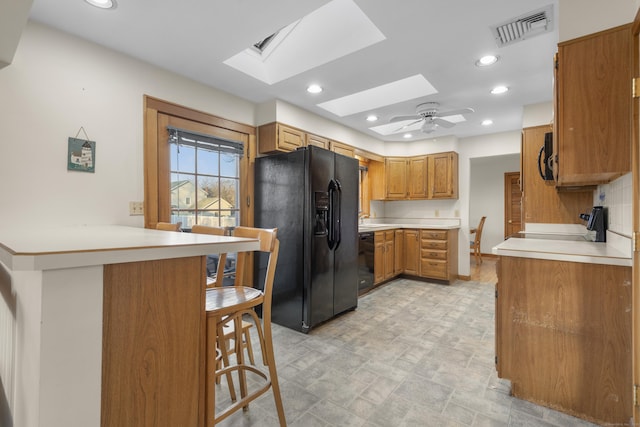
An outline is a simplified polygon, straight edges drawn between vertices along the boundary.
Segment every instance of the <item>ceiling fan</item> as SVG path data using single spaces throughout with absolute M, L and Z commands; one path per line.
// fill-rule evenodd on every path
M 475 112 L 472 108 L 466 108 L 455 110 L 440 112 L 438 111 L 439 103 L 435 102 L 420 103 L 416 108 L 416 114 L 414 115 L 398 116 L 391 118 L 390 123 L 410 120 L 414 120 L 413 122 L 405 125 L 398 129 L 396 133 L 419 122 L 424 121 L 421 127 L 421 131 L 425 133 L 431 133 L 437 130 L 438 126 L 445 128 L 452 128 L 456 123 L 443 119 L 443 117 L 466 114 Z

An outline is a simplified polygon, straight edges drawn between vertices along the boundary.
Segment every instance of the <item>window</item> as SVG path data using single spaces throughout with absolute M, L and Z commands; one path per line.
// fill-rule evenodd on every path
M 229 209 L 202 208 L 195 200 L 196 175 L 195 151 L 199 151 L 197 145 L 184 143 L 180 148 L 180 167 L 172 167 L 169 128 L 183 130 L 202 138 L 188 137 L 194 141 L 203 141 L 202 156 L 197 157 L 202 161 L 203 157 L 212 156 L 206 149 L 208 144 L 242 148 L 244 153 L 239 160 L 239 172 L 235 177 L 239 183 L 239 194 L 235 200 L 243 203 L 234 203 L 235 215 L 240 216 L 239 225 L 253 226 L 253 210 L 251 202 L 253 198 L 253 163 L 256 151 L 256 127 L 235 122 L 145 95 L 144 156 L 144 220 L 146 228 L 155 228 L 158 221 L 171 222 L 173 213 L 188 214 L 196 221 L 196 213 L 218 212 L 218 218 L 222 218 L 220 211 Z M 179 203 L 172 199 L 172 183 L 189 177 L 193 183 L 194 195 L 180 190 Z M 220 183 L 230 175 L 222 163 L 217 165 L 222 174 L 214 174 L 198 168 L 203 177 L 210 175 L 217 177 Z M 186 149 L 193 152 L 193 164 L 191 171 L 183 170 L 182 166 L 187 164 Z M 188 218 L 183 225 L 192 225 Z M 172 171 L 178 172 L 180 176 L 176 178 Z M 186 208 L 196 206 L 191 210 Z
M 368 217 L 370 213 L 370 203 L 369 186 L 368 165 L 368 161 L 360 159 L 359 164 L 359 190 L 358 209 L 358 213 L 359 217 Z
M 233 227 L 240 224 L 240 163 L 243 153 L 243 144 L 238 141 L 232 141 L 168 126 L 170 162 L 171 222 L 181 222 L 184 228 L 190 228 L 195 224 L 211 226 Z

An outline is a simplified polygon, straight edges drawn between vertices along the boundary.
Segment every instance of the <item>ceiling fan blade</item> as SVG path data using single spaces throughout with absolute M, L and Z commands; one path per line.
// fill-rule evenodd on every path
M 439 112 L 433 116 L 436 117 L 444 117 L 456 115 L 462 115 L 476 112 L 471 108 L 463 108 L 463 109 L 448 111 L 443 112 Z
M 396 130 L 395 130 L 391 133 L 396 133 L 402 131 L 402 130 L 422 121 L 423 119 L 424 118 L 420 118 L 412 122 L 402 126 Z
M 435 118 L 431 121 L 435 124 L 444 128 L 450 128 L 456 125 L 454 124 L 456 123 L 449 122 L 449 121 L 438 118 Z
M 405 116 L 397 116 L 390 119 L 390 121 L 391 123 L 400 121 L 415 120 L 422 120 L 422 117 L 418 115 L 409 115 Z

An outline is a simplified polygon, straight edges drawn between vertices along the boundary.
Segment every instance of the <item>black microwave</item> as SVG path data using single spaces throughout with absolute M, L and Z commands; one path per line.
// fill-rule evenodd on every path
M 553 167 L 552 163 L 553 161 L 553 133 L 548 131 L 545 135 L 544 143 L 541 147 L 538 155 L 537 162 L 538 170 L 542 179 L 546 181 L 550 180 L 554 180 Z

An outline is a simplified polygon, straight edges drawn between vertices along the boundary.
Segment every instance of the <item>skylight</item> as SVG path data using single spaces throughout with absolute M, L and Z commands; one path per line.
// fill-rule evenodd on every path
M 423 75 L 419 74 L 356 93 L 321 103 L 318 106 L 340 117 L 365 111 L 433 94 L 438 92 L 426 79 Z
M 382 41 L 385 37 L 353 0 L 333 0 L 293 23 L 224 61 L 225 64 L 268 84 L 273 84 L 332 61 Z

